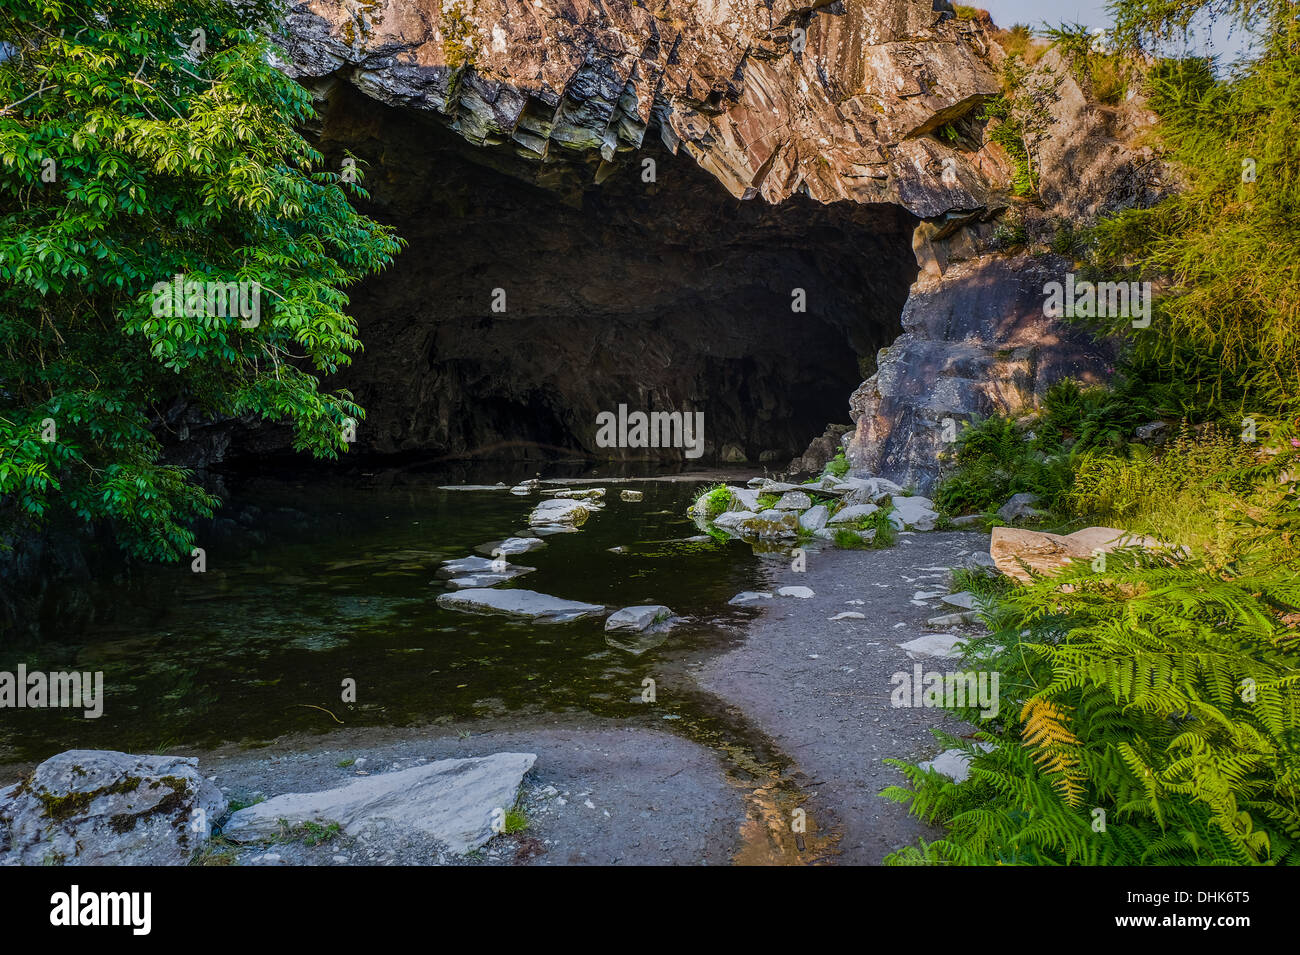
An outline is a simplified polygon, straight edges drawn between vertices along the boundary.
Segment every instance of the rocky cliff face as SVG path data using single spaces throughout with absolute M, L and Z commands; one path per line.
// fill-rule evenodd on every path
M 396 223 L 412 244 L 392 272 L 360 289 L 352 301 L 368 351 L 335 383 L 353 388 L 370 413 L 359 442 L 368 451 L 464 454 L 543 446 L 593 453 L 595 414 L 624 402 L 650 410 L 703 409 L 710 454 L 771 460 L 802 448 L 851 399 L 854 427 L 842 439 L 855 465 L 927 487 L 937 474 L 935 425 L 946 417 L 1020 408 L 1061 375 L 1098 376 L 1105 353 L 1041 317 L 1042 271 L 1069 267 L 991 255 L 989 222 L 1007 207 L 1005 157 L 985 140 L 980 106 L 997 91 L 998 50 L 979 21 L 958 21 L 944 0 L 642 0 L 307 0 L 293 5 L 283 67 L 319 94 L 322 108 L 321 144 L 332 163 L 352 152 L 367 162 L 373 214 Z M 1145 196 L 1148 175 L 1123 123 L 1091 106 L 1076 86 L 1057 111 L 1067 144 L 1044 158 L 1052 208 L 1077 216 Z M 808 298 L 805 312 L 790 307 L 798 289 Z M 504 312 L 489 307 L 499 292 L 511 303 Z

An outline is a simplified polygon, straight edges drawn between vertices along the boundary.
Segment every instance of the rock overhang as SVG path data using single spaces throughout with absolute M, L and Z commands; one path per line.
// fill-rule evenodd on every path
M 719 0 L 686 3 L 661 0 L 380 0 L 342 4 L 329 0 L 301 0 L 288 14 L 285 70 L 308 85 L 329 78 L 342 79 L 379 102 L 429 112 L 475 146 L 506 146 L 534 165 L 540 182 L 544 166 L 558 162 L 589 163 L 597 182 L 641 153 L 652 130 L 672 153 L 685 152 L 735 197 L 778 203 L 798 193 L 820 202 L 893 203 L 924 219 L 988 206 L 993 192 L 987 159 L 935 137 L 938 128 L 971 115 L 998 89 L 981 26 L 933 9 L 932 0 L 840 0 L 804 3 Z

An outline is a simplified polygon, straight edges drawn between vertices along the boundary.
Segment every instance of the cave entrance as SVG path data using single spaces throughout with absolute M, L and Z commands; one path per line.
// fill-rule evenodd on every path
M 335 169 L 348 150 L 367 164 L 364 184 L 372 196 L 363 211 L 394 225 L 409 244 L 392 269 L 351 290 L 364 350 L 330 385 L 350 388 L 368 412 L 355 449 L 364 455 L 536 459 L 574 455 L 682 462 L 681 450 L 598 447 L 598 415 L 618 410 L 704 412 L 705 463 L 743 458 L 783 465 L 831 422 L 846 421 L 848 396 L 874 368 L 876 352 L 900 334 L 899 316 L 918 269 L 910 245 L 916 217 L 893 205 L 819 204 L 800 195 L 778 205 L 735 199 L 688 157 L 668 154 L 651 128 L 643 151 L 597 186 L 592 162 L 529 163 L 507 147 L 474 147 L 424 113 L 383 106 L 341 83 L 332 87 L 323 115 L 319 146 Z

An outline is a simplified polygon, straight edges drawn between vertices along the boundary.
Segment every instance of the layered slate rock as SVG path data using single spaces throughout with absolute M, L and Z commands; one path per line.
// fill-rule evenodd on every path
M 940 454 L 952 447 L 950 440 L 963 421 L 996 413 L 1012 413 L 1035 407 L 1050 385 L 1066 377 L 1099 384 L 1113 355 L 1111 348 L 1094 340 L 1081 329 L 1044 315 L 1045 285 L 1060 280 L 1073 268 L 1063 257 L 1002 257 L 989 255 L 952 266 L 941 280 L 923 279 L 914 286 L 902 316 L 903 334 L 883 352 L 877 370 L 850 398 L 850 413 L 856 427 L 846 445 L 852 466 L 928 491 L 940 475 Z
M 7 848 L 0 843 L 0 864 L 39 865 L 185 865 L 207 838 L 228 804 L 218 788 L 199 775 L 197 759 L 167 756 L 140 756 L 111 751 L 73 750 L 54 756 L 39 765 L 31 776 L 0 799 L 0 831 L 7 831 Z
M 463 854 L 481 846 L 494 835 L 493 822 L 516 803 L 522 779 L 536 761 L 536 754 L 500 753 L 482 757 L 440 760 L 424 766 L 362 778 L 345 786 L 316 793 L 280 795 L 233 813 L 221 833 L 235 842 L 253 842 L 280 837 L 307 824 L 326 826 L 336 822 L 348 835 L 416 833 L 444 844 L 452 853 Z
M 998 89 L 980 27 L 934 9 L 933 0 L 735 0 L 710 4 L 652 0 L 380 0 L 353 7 L 326 0 L 307 0 L 291 7 L 286 70 L 306 80 L 338 76 L 381 103 L 426 111 L 477 146 L 498 146 L 535 163 L 532 176 L 544 183 L 546 163 L 563 156 L 592 156 L 597 180 L 642 150 L 651 127 L 670 151 L 685 153 L 736 198 L 760 197 L 774 203 L 801 192 L 820 202 L 894 203 L 924 218 L 985 205 L 989 184 L 974 157 L 931 134 L 973 113 Z

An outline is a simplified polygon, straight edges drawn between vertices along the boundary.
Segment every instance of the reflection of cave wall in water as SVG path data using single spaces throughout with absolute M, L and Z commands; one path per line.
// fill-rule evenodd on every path
M 799 196 L 776 206 L 734 200 L 688 158 L 646 149 L 657 165 L 655 183 L 644 183 L 639 161 L 595 186 L 590 165 L 548 166 L 548 189 L 522 180 L 510 154 L 475 148 L 418 115 L 381 106 L 340 84 L 325 111 L 321 148 L 336 169 L 346 147 L 368 164 L 365 183 L 373 198 L 364 210 L 395 226 L 409 244 L 392 269 L 353 290 L 351 311 L 359 321 L 365 351 L 330 384 L 352 389 L 369 415 L 357 435 L 361 452 L 543 456 L 541 446 L 611 455 L 595 446 L 596 415 L 624 403 L 632 410 L 703 410 L 709 454 L 735 443 L 753 460 L 765 450 L 796 453 L 829 422 L 847 419 L 847 397 L 874 365 L 875 352 L 899 334 L 898 318 L 917 270 L 910 244 L 915 219 L 895 206 L 821 205 Z M 792 290 L 805 289 L 807 313 L 792 312 Z M 507 313 L 492 313 L 493 293 L 505 290 Z

